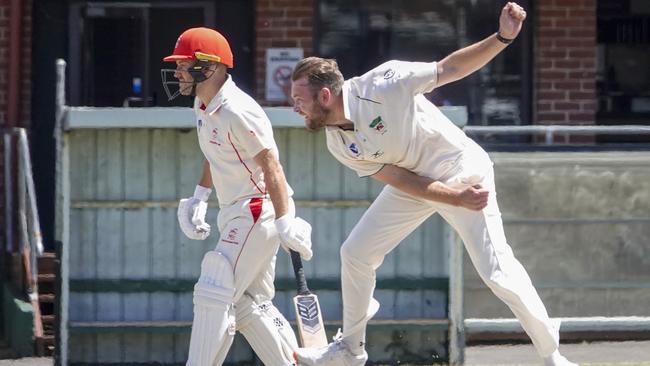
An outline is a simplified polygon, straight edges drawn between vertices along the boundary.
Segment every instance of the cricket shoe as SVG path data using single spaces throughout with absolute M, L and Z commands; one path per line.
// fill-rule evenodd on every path
M 364 366 L 369 356 L 365 351 L 359 355 L 355 355 L 349 350 L 347 346 L 342 340 L 340 333 L 334 339 L 334 341 L 326 346 L 318 348 L 299 348 L 294 353 L 294 357 L 299 366 L 305 366 Z

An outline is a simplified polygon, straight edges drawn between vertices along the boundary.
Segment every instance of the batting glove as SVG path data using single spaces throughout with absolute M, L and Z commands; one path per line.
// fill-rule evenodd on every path
M 211 228 L 209 224 L 206 223 L 205 218 L 207 211 L 208 204 L 207 202 L 212 190 L 203 186 L 197 185 L 193 196 L 189 198 L 181 199 L 178 207 L 177 216 L 180 227 L 183 232 L 189 239 L 198 240 L 204 240 L 209 236 Z
M 311 238 L 312 228 L 310 224 L 301 218 L 287 214 L 275 220 L 275 224 L 280 240 L 282 247 L 287 251 L 292 250 L 298 252 L 304 260 L 309 260 L 313 257 Z

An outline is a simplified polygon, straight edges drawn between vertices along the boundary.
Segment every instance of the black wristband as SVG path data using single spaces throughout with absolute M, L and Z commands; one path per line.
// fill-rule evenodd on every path
M 511 44 L 514 40 L 515 39 L 509 39 L 502 37 L 498 31 L 496 34 L 496 36 L 497 40 L 507 45 Z

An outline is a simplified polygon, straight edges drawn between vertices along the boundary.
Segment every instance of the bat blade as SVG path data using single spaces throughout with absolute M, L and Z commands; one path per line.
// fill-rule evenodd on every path
M 309 290 L 304 272 L 302 261 L 300 255 L 294 251 L 290 251 L 292 263 L 296 279 L 297 289 L 297 294 L 293 299 L 296 318 L 300 341 L 302 347 L 321 347 L 327 345 L 327 339 L 318 297 Z
M 293 298 L 296 315 L 297 325 L 302 347 L 321 347 L 327 345 L 327 341 L 323 319 L 317 295 L 313 294 L 299 294 Z

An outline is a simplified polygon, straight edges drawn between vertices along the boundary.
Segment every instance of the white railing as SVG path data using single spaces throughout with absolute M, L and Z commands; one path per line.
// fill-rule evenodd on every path
M 511 126 L 466 126 L 462 129 L 468 136 L 479 135 L 544 135 L 544 140 L 545 144 L 550 145 L 554 144 L 556 135 L 564 135 L 565 139 L 570 135 L 583 134 L 591 134 L 598 135 L 602 134 L 615 135 L 634 135 L 643 134 L 650 135 L 650 126 L 638 125 L 601 126 L 587 125 L 530 125 L 524 126 L 515 125 Z

